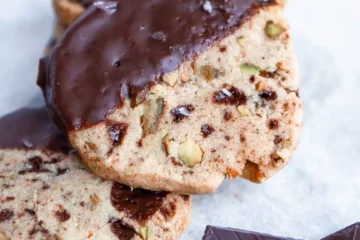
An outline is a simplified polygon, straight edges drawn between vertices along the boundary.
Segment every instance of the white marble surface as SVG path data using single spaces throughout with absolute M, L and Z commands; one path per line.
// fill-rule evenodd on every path
M 302 75 L 302 84 L 301 95 L 305 102 L 305 123 L 301 143 L 290 165 L 263 185 L 255 185 L 242 180 L 226 181 L 214 195 L 194 197 L 192 221 L 182 240 L 200 239 L 207 224 L 229 226 L 281 235 L 314 240 L 354 222 L 360 220 L 360 140 L 360 60 L 360 17 L 358 0 L 291 0 L 286 11 L 295 41 Z M 0 115 L 7 113 L 31 102 L 40 93 L 35 84 L 37 72 L 38 60 L 52 29 L 53 19 L 49 0 L 0 0 Z

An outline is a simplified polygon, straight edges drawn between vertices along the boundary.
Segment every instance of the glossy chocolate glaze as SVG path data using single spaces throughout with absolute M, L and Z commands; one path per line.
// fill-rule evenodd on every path
M 69 0 L 71 1 L 79 4 L 86 8 L 90 6 L 92 3 L 96 1 L 97 0 Z
M 1 135 L 0 140 L 0 148 L 19 149 L 47 149 L 55 151 L 61 151 L 68 154 L 72 149 L 69 144 L 66 137 L 62 134 L 52 122 L 48 116 L 47 111 L 45 107 L 35 109 L 27 108 L 23 108 L 0 118 L 0 131 Z
M 329 236 L 322 239 L 323 240 L 360 240 L 360 223 L 355 223 Z
M 203 236 L 203 240 L 295 240 L 290 238 L 271 236 L 271 235 L 254 232 L 247 231 L 238 229 L 228 228 L 219 227 L 211 226 L 207 226 L 206 230 L 205 231 L 205 235 Z
M 262 5 L 276 4 L 275 0 L 151 0 L 117 0 L 112 2 L 112 12 L 103 10 L 93 5 L 71 26 L 50 56 L 42 61 L 39 77 L 39 84 L 44 89 L 51 116 L 60 127 L 72 130 L 92 125 L 105 119 L 106 115 L 119 106 L 124 98 L 133 97 L 161 78 L 165 74 L 176 70 L 183 61 L 192 59 L 218 40 L 222 39 L 230 34 L 249 18 L 258 12 Z M 117 7 L 114 12 L 114 3 Z
M 154 215 L 162 206 L 166 197 L 167 193 L 163 192 L 154 192 L 146 190 L 140 189 L 135 189 L 131 190 L 130 187 L 115 182 L 112 187 L 111 192 L 111 202 L 116 210 L 124 212 L 125 216 L 132 219 L 137 221 L 141 224 L 144 223 Z

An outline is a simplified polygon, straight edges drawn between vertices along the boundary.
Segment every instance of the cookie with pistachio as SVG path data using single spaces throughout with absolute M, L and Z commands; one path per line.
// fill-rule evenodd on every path
M 215 191 L 225 177 L 233 178 L 242 177 L 261 183 L 287 164 L 298 143 L 302 124 L 302 102 L 299 96 L 299 82 L 298 69 L 289 28 L 283 16 L 282 5 L 273 0 L 263 1 L 258 0 L 208 1 L 197 0 L 183 1 L 161 0 L 117 0 L 91 5 L 67 31 L 50 55 L 42 60 L 38 83 L 43 88 L 50 114 L 55 123 L 67 134 L 72 144 L 92 171 L 104 178 L 114 180 L 131 186 L 154 190 L 163 190 L 181 193 L 209 193 Z
M 90 172 L 67 142 L 66 137 L 60 133 L 49 119 L 45 108 L 39 109 L 21 109 L 0 119 L 0 239 L 36 240 L 41 239 L 117 239 L 126 240 L 135 239 L 140 240 L 161 239 L 176 240 L 188 224 L 191 208 L 191 201 L 188 195 L 178 195 L 165 192 L 155 192 L 139 189 L 133 189 L 125 185 L 111 181 L 104 180 Z

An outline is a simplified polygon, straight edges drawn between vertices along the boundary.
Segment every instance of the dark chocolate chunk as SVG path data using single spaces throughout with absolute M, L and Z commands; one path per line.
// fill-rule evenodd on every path
M 193 105 L 189 104 L 187 105 L 181 105 L 171 110 L 171 114 L 173 115 L 173 121 L 177 123 L 183 120 L 183 119 L 188 117 L 191 116 L 191 112 L 193 112 L 195 108 L 194 107 Z
M 11 219 L 14 215 L 14 212 L 12 210 L 8 209 L 4 209 L 0 211 L 0 223 Z
M 259 12 L 263 5 L 276 4 L 276 1 L 248 0 L 234 0 L 230 1 L 216 0 L 207 2 L 196 0 L 147 0 L 114 0 L 117 7 L 111 14 L 92 5 L 87 10 L 75 23 L 71 25 L 62 39 L 53 50 L 51 54 L 41 61 L 38 82 L 43 89 L 52 117 L 59 127 L 71 130 L 90 126 L 104 120 L 109 112 L 120 106 L 121 100 L 119 93 L 122 85 L 127 86 L 129 97 L 133 98 L 146 87 L 149 83 L 158 81 L 162 76 L 175 70 L 185 61 L 190 60 L 202 53 L 214 43 L 226 37 L 239 27 L 251 17 Z M 113 67 L 114 61 L 121 61 L 121 66 Z M 90 1 L 85 1 L 83 5 L 88 6 Z
M 119 211 L 123 211 L 125 215 L 130 218 L 138 221 L 142 223 L 149 219 L 157 211 L 162 207 L 164 201 L 167 194 L 166 192 L 154 192 L 146 190 L 140 189 L 135 189 L 131 190 L 130 187 L 118 183 L 114 183 L 111 189 L 111 202 L 115 209 Z
M 171 218 L 175 215 L 176 207 L 176 205 L 172 202 L 171 202 L 166 206 L 164 206 L 160 208 L 160 212 L 163 216 L 165 219 L 166 220 L 170 219 Z
M 69 170 L 68 168 L 57 168 L 57 175 L 61 175 L 66 173 L 70 171 Z
M 213 100 L 214 102 L 219 104 L 236 105 L 242 105 L 246 104 L 247 100 L 247 98 L 245 94 L 241 91 L 233 86 L 228 86 L 224 85 L 224 89 L 223 87 L 221 90 L 214 93 Z
M 259 233 L 248 231 L 237 229 L 211 226 L 207 226 L 207 227 L 205 231 L 205 235 L 203 236 L 203 240 L 294 240 L 294 239 L 282 237 L 271 236 L 271 235 Z
M 360 240 L 360 223 L 355 223 L 329 236 L 322 239 L 323 240 Z
M 61 210 L 59 210 L 55 212 L 55 214 L 60 222 L 64 222 L 70 219 L 71 218 L 71 214 L 65 209 Z
M 48 169 L 44 168 L 44 162 L 42 158 L 37 156 L 35 157 L 29 158 L 24 170 L 19 171 L 19 174 L 22 175 L 29 173 L 41 173 L 50 172 Z
M 25 209 L 25 213 L 26 212 L 31 215 L 34 216 L 35 216 L 35 211 L 31 209 Z
M 270 119 L 272 120 L 269 120 L 268 124 L 268 128 L 272 130 L 274 130 L 278 128 L 279 126 L 279 121 L 275 119 Z
M 206 138 L 216 130 L 212 127 L 212 126 L 208 124 L 205 124 L 201 126 L 201 131 L 204 138 Z
M 5 116 L 0 119 L 0 131 L 3 137 L 0 138 L 0 148 L 19 149 L 45 149 L 67 153 L 68 153 L 74 150 L 70 145 L 65 135 L 60 132 L 50 119 L 48 115 L 45 106 L 37 109 L 23 108 Z
M 270 101 L 278 99 L 277 98 L 277 93 L 273 91 L 263 90 L 265 91 L 261 91 L 259 94 L 259 97 L 266 100 Z
M 129 240 L 133 238 L 135 234 L 136 234 L 134 228 L 129 225 L 120 219 L 111 219 L 110 222 L 110 227 L 112 232 L 117 236 L 119 240 Z
M 226 112 L 228 111 L 225 112 L 223 117 L 225 121 L 227 121 L 231 120 L 233 116 L 231 112 Z
M 9 196 L 5 198 L 4 202 L 7 202 L 15 200 L 15 197 L 11 196 Z
M 261 70 L 259 75 L 262 77 L 267 78 L 274 78 L 276 74 L 276 71 L 272 72 L 267 71 L 263 70 Z
M 280 136 L 276 135 L 274 139 L 274 144 L 278 144 L 282 142 L 283 140 Z
M 128 124 L 124 123 L 110 122 L 108 122 L 108 131 L 110 138 L 112 141 L 114 146 L 121 145 L 122 142 L 127 132 Z
M 189 201 L 190 197 L 189 195 L 180 195 L 180 197 L 182 197 L 184 201 Z
M 255 76 L 254 75 L 250 77 L 249 81 L 250 83 L 254 83 L 255 81 Z

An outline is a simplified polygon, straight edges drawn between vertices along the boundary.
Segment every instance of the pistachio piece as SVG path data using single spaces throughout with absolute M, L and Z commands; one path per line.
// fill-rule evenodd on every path
M 278 24 L 276 24 L 272 21 L 268 21 L 265 28 L 265 32 L 268 37 L 272 39 L 278 39 L 279 37 L 285 30 L 283 27 Z
M 98 158 L 93 158 L 95 159 L 91 159 L 89 166 L 90 169 L 96 172 L 96 171 L 100 170 L 101 166 L 100 162 L 102 161 Z
M 243 36 L 239 36 L 241 37 L 237 38 L 237 42 L 240 46 L 244 46 L 245 44 L 245 37 Z
M 151 228 L 149 227 L 144 227 L 140 228 L 140 234 L 143 240 L 150 240 L 151 238 Z
M 134 167 L 128 167 L 125 172 L 126 175 L 132 175 L 134 173 L 135 169 Z
M 193 139 L 188 138 L 186 141 L 180 144 L 179 149 L 178 156 L 179 154 L 179 159 L 183 161 L 186 165 L 190 167 L 194 167 L 196 164 L 202 162 L 203 152 L 198 144 L 195 143 Z
M 162 98 L 158 98 L 154 99 L 151 99 L 146 103 L 144 107 L 143 126 L 144 135 L 146 136 L 147 135 L 155 132 L 158 126 L 158 124 L 160 117 L 161 117 L 164 106 L 164 99 Z
M 163 81 L 167 83 L 169 86 L 173 87 L 177 81 L 178 79 L 178 74 L 175 72 L 168 74 L 163 77 Z
M 237 107 L 239 112 L 241 115 L 241 116 L 245 116 L 244 117 L 249 115 L 249 109 L 245 106 L 241 106 L 241 105 Z
M 257 66 L 252 64 L 246 63 L 242 64 L 240 66 L 241 71 L 243 71 L 245 73 L 253 75 L 259 75 L 260 71 L 260 67 Z
M 163 139 L 162 141 L 163 145 L 163 149 L 167 157 L 169 155 L 169 151 L 170 149 L 169 145 L 171 140 L 169 136 L 170 135 L 166 135 Z

